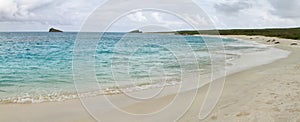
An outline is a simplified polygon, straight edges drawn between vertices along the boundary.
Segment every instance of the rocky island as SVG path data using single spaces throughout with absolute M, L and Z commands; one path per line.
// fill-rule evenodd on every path
M 134 31 L 130 31 L 129 33 L 144 33 L 140 30 L 132 30 Z
M 63 31 L 53 28 L 51 28 L 50 27 L 49 32 L 63 32 Z

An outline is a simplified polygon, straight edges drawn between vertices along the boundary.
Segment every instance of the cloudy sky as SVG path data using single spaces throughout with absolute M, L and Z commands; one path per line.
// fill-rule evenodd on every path
M 79 31 L 87 18 L 95 9 L 104 4 L 106 0 L 0 0 L 0 31 L 46 31 L 51 27 L 59 28 L 68 31 Z M 300 26 L 300 0 L 285 0 L 287 1 L 279 0 L 193 0 L 198 6 L 204 10 L 210 19 L 210 21 L 214 23 L 215 28 L 221 29 L 242 28 L 259 28 L 282 27 L 295 27 Z M 137 12 L 127 16 L 120 21 L 111 31 L 128 31 L 135 25 L 129 23 L 152 23 L 156 21 L 158 23 L 163 23 L 168 26 L 178 29 L 189 29 L 189 27 L 178 21 L 175 17 L 157 12 Z M 183 10 L 186 8 L 178 4 L 169 4 Z M 193 22 L 197 23 L 199 18 L 200 21 L 202 17 L 194 17 Z M 143 4 L 147 4 L 147 0 Z M 109 10 L 114 12 L 114 9 Z M 114 4 L 110 6 L 113 8 Z

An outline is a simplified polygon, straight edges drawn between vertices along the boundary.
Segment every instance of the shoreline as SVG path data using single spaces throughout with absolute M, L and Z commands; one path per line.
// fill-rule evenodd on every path
M 245 83 L 247 88 L 242 90 L 246 95 L 249 94 L 252 96 L 252 92 L 246 90 L 256 90 L 255 87 L 252 89 L 247 89 L 250 82 L 237 82 L 238 78 L 243 79 L 247 78 L 247 81 L 251 80 L 251 76 L 261 69 L 268 69 L 274 65 L 284 65 L 283 63 L 287 60 L 291 62 L 296 62 L 294 57 L 300 53 L 296 52 L 300 50 L 299 46 L 293 46 L 289 45 L 295 40 L 281 39 L 276 38 L 276 40 L 280 41 L 280 44 L 275 46 L 277 48 L 290 51 L 292 53 L 287 58 L 281 59 L 274 62 L 270 62 L 266 64 L 248 69 L 244 71 L 233 73 L 226 77 L 225 88 L 222 97 L 212 115 L 206 119 L 209 121 L 222 120 L 224 119 L 220 115 L 226 116 L 223 113 L 227 114 L 226 118 L 232 118 L 232 120 L 237 117 L 241 120 L 247 120 L 252 113 L 247 111 L 246 112 L 234 113 L 232 117 L 230 113 L 234 112 L 239 109 L 240 106 L 231 108 L 230 106 L 233 106 L 237 104 L 247 103 L 249 99 L 252 100 L 251 97 L 237 102 L 236 101 L 232 102 L 232 99 L 237 100 L 231 95 L 235 95 L 239 98 L 243 98 L 244 94 L 233 93 L 232 91 L 240 89 L 235 85 L 240 85 L 240 87 L 244 87 Z M 89 116 L 81 105 L 79 100 L 77 99 L 75 100 L 70 100 L 62 102 L 54 102 L 34 104 L 23 104 L 17 105 L 13 104 L 9 105 L 0 105 L 1 112 L 0 113 L 7 117 L 1 117 L 0 121 L 12 121 L 10 117 L 14 118 L 13 112 L 14 113 L 18 112 L 21 116 L 14 121 L 23 120 L 28 120 L 32 119 L 35 121 L 43 120 L 41 121 L 51 121 L 54 117 L 58 121 L 93 121 L 91 117 Z M 123 104 L 122 108 L 126 110 L 134 112 L 138 110 L 141 112 L 139 108 L 144 105 L 144 111 L 148 111 L 156 107 L 152 108 L 148 105 L 151 103 L 164 103 L 168 101 L 168 99 L 174 97 L 174 94 L 165 96 L 152 100 L 144 102 L 137 103 L 130 105 Z M 272 44 L 267 41 L 273 37 L 251 36 L 220 36 L 223 37 L 236 38 L 246 40 L 253 41 L 264 44 Z M 190 110 L 179 121 L 190 121 L 197 120 L 197 109 L 201 108 L 197 104 L 193 104 Z M 207 84 L 203 88 L 199 89 L 199 93 L 196 98 L 196 101 L 201 102 L 205 94 L 205 88 L 207 88 Z M 115 111 L 111 111 L 103 111 L 101 115 L 105 115 L 109 119 Z M 57 113 L 57 109 L 62 108 L 63 105 L 66 108 L 73 108 L 70 110 L 63 110 Z M 121 95 L 112 96 L 112 99 L 123 99 Z M 260 86 L 257 81 L 252 84 L 252 86 Z M 179 94 L 189 94 L 189 90 Z M 265 80 L 266 84 L 271 83 L 270 81 L 266 81 Z M 30 116 L 26 116 L 30 110 Z M 278 69 L 282 70 L 283 66 Z M 264 90 L 260 95 L 264 94 Z M 272 72 L 266 72 L 268 73 L 273 74 Z M 260 91 L 263 88 L 259 87 Z M 246 76 L 250 77 L 250 79 L 248 79 Z M 264 78 L 262 75 L 260 78 Z M 297 112 L 298 109 L 294 110 Z M 42 109 L 43 111 L 39 110 Z M 299 110 L 300 113 L 300 107 Z
M 79 97 L 94 97 L 102 95 L 110 95 L 123 94 L 129 92 L 140 92 L 144 90 L 149 90 L 158 89 L 166 87 L 178 87 L 180 79 L 175 78 L 171 80 L 164 83 L 158 82 L 149 82 L 145 81 L 134 85 L 130 84 L 126 85 L 126 84 L 119 86 L 106 86 L 98 90 L 94 91 L 85 92 L 78 94 L 74 89 L 69 92 L 54 92 L 47 94 L 38 94 L 36 95 L 32 94 L 24 93 L 23 92 L 24 96 L 9 97 L 0 99 L 0 104 L 37 104 L 46 102 L 62 102 L 74 99 L 79 99 Z M 228 75 L 256 66 L 269 63 L 273 61 L 277 60 L 281 58 L 285 58 L 288 54 L 285 52 L 278 49 L 257 43 L 242 40 L 238 39 L 234 39 L 239 41 L 241 42 L 234 43 L 227 45 L 230 49 L 230 46 L 236 47 L 240 46 L 239 43 L 242 42 L 241 44 L 247 46 L 255 50 L 249 50 L 245 49 L 243 50 L 237 49 L 240 51 L 230 50 L 229 49 L 227 53 L 226 46 L 225 47 L 225 51 L 219 51 L 215 54 L 220 54 L 225 55 L 226 64 L 224 66 L 227 70 L 227 74 L 223 74 Z M 266 56 L 270 54 L 275 52 L 279 53 L 277 57 L 270 58 L 266 58 L 258 62 L 252 62 L 245 65 L 241 65 L 241 62 L 250 62 L 247 60 L 253 60 L 250 58 L 268 57 Z M 203 77 L 205 78 L 205 82 L 202 83 L 197 87 L 201 87 L 206 84 L 210 83 L 209 77 L 210 71 L 202 72 L 200 70 L 201 82 Z M 192 89 L 197 89 L 196 87 L 190 86 L 190 88 L 184 91 L 188 91 Z M 207 36 L 199 35 L 205 37 L 210 37 L 221 38 L 216 36 Z M 224 75 L 220 76 L 216 76 L 213 80 L 218 79 Z M 168 93 L 171 94 L 176 93 L 175 91 Z M 236 68 L 235 65 L 239 64 L 240 66 Z M 196 79 L 191 79 L 189 80 L 193 81 Z M 209 69 L 204 69 L 207 70 Z
M 164 83 L 156 82 L 149 82 L 145 81 L 134 85 L 130 84 L 126 85 L 126 84 L 119 86 L 106 86 L 100 89 L 95 91 L 91 91 L 78 94 L 76 91 L 70 92 L 55 92 L 47 94 L 40 94 L 34 95 L 26 93 L 22 96 L 11 97 L 0 99 L 0 104 L 37 104 L 45 102 L 61 102 L 74 99 L 79 99 L 79 97 L 93 97 L 101 95 L 110 95 L 123 94 L 129 92 L 140 92 L 144 90 L 149 90 L 177 86 L 180 84 L 180 79 L 175 79 L 168 81 Z M 243 42 L 242 45 L 238 45 L 232 44 L 227 46 L 231 46 L 236 47 L 246 45 L 244 46 L 249 46 L 256 50 L 248 50 L 247 52 L 242 52 L 239 48 L 238 51 L 230 50 L 228 53 L 225 45 L 224 51 L 216 52 L 226 56 L 225 57 L 226 62 L 225 66 L 228 74 L 223 75 L 228 75 L 256 66 L 269 63 L 279 59 L 288 56 L 287 52 L 282 51 L 276 48 L 270 47 L 266 47 L 268 46 L 262 44 L 246 41 L 238 39 L 234 39 L 241 42 L 237 43 Z M 267 57 L 270 54 L 275 52 L 279 53 L 277 57 L 270 58 L 266 58 L 258 62 L 251 62 L 241 66 L 242 62 L 250 62 L 247 60 L 252 60 L 251 58 Z M 205 82 L 200 84 L 199 88 L 210 82 L 209 78 L 210 71 L 200 73 L 201 77 L 205 77 Z M 221 38 L 216 36 L 207 36 L 199 35 L 204 37 L 208 37 Z M 191 86 L 192 87 L 184 91 L 187 91 L 190 89 L 198 89 Z M 214 77 L 213 80 L 222 77 L 222 76 Z M 241 65 L 236 68 L 235 65 Z M 176 93 L 177 92 L 172 92 L 168 94 Z M 245 51 L 248 49 L 243 49 Z
M 300 81 L 297 81 L 300 77 L 295 74 L 300 73 L 300 47 L 291 45 L 293 42 L 300 42 L 297 40 L 285 39 L 281 39 L 274 37 L 229 35 L 231 36 L 221 36 L 223 37 L 243 39 L 243 40 L 252 41 L 259 43 L 272 45 L 280 49 L 290 51 L 291 53 L 287 58 L 281 59 L 270 63 L 255 67 L 239 72 L 227 76 L 224 91 L 216 107 L 208 117 L 203 120 L 206 122 L 223 121 L 227 122 L 238 121 L 300 121 L 300 101 L 299 103 L 300 96 Z M 200 105 L 196 103 L 201 103 L 205 97 L 205 92 L 208 86 L 207 85 L 202 89 L 200 89 L 195 101 L 185 115 L 184 115 L 178 120 L 183 122 L 188 121 L 200 121 L 198 120 Z M 147 105 L 146 103 L 141 103 L 141 104 L 124 108 L 129 111 L 136 111 L 137 107 Z M 281 43 L 277 45 L 275 45 L 267 41 L 271 39 L 275 39 Z M 151 102 L 159 103 L 165 100 L 161 99 L 159 100 L 154 100 Z M 189 94 L 188 92 L 180 94 Z

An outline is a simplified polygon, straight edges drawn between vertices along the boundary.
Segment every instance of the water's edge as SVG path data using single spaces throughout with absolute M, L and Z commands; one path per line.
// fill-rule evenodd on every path
M 77 93 L 62 93 L 56 92 L 52 94 L 48 94 L 45 98 L 45 96 L 35 96 L 33 97 L 28 94 L 27 95 L 13 98 L 0 99 L 0 103 L 5 104 L 27 104 L 31 103 L 52 102 L 63 101 L 73 99 L 77 99 L 80 97 L 92 97 L 100 95 L 110 95 L 121 94 L 124 92 L 138 92 L 142 90 L 146 90 L 155 89 L 163 87 L 171 87 L 176 86 L 180 84 L 180 82 L 176 81 L 172 81 L 164 84 L 158 83 L 143 83 L 139 84 L 136 86 L 130 86 L 114 87 L 110 87 L 97 91 L 85 93 L 82 93 L 78 95 Z M 256 51 L 239 54 L 236 58 L 229 60 L 225 63 L 229 65 L 226 66 L 227 73 L 226 76 L 258 66 L 271 63 L 275 61 L 283 58 L 287 58 L 290 53 L 290 52 L 279 49 L 273 47 L 269 47 L 267 50 L 263 51 Z M 202 84 L 197 87 L 200 87 L 208 83 L 209 83 L 209 74 L 203 74 L 204 77 L 207 78 L 207 82 Z M 267 45 L 260 44 L 256 44 L 261 46 L 265 46 Z M 277 55 L 271 57 L 270 54 L 275 54 Z M 172 92 L 168 93 L 172 95 Z M 221 77 L 217 77 L 215 79 L 219 78 Z M 260 59 L 261 60 L 256 60 L 256 59 Z M 242 40 L 240 41 L 244 41 L 246 40 Z M 250 41 L 245 41 L 248 42 Z

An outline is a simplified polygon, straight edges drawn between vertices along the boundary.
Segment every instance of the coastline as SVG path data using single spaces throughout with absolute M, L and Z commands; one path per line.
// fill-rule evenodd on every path
M 123 84 L 117 87 L 111 83 L 109 87 L 109 82 L 104 83 L 105 85 L 100 89 L 96 88 L 95 90 L 85 92 L 84 90 L 82 93 L 78 94 L 74 88 L 71 78 L 68 86 L 64 86 L 64 84 L 57 85 L 60 87 L 64 87 L 64 89 L 59 89 L 51 91 L 51 86 L 48 92 L 39 93 L 38 91 L 30 93 L 30 90 L 19 90 L 24 91 L 15 95 L 6 94 L 8 95 L 0 98 L 0 104 L 36 104 L 44 102 L 59 102 L 68 100 L 73 99 L 79 99 L 79 97 L 93 97 L 101 95 L 110 95 L 121 94 L 129 92 L 139 92 L 142 90 L 153 89 L 157 89 L 163 87 L 167 87 L 181 84 L 179 83 L 180 79 L 174 77 L 164 82 L 154 81 L 149 82 L 149 79 L 145 78 L 143 79 L 139 79 L 140 83 L 130 84 Z M 261 44 L 255 43 L 251 43 L 248 41 L 244 41 L 237 39 L 228 39 L 229 43 L 224 38 L 224 46 L 226 50 L 218 49 L 210 53 L 214 56 L 216 65 L 214 67 L 218 68 L 222 68 L 226 66 L 228 73 L 227 75 L 236 72 L 255 66 L 267 63 L 270 61 L 277 60 L 277 58 L 282 58 L 285 52 L 279 50 L 275 48 L 271 48 L 267 46 Z M 211 81 L 209 78 L 211 73 L 210 73 L 209 57 L 208 52 L 201 50 L 196 49 L 195 52 L 200 51 L 199 56 L 199 65 L 201 65 L 199 72 L 201 76 L 201 83 L 197 86 L 192 84 L 189 89 L 183 91 L 187 91 L 191 89 L 195 89 L 204 85 Z M 213 78 L 213 80 L 226 75 L 223 69 L 221 72 L 223 73 Z M 268 55 L 275 52 L 279 52 L 277 57 L 268 57 Z M 261 57 L 265 58 L 259 62 L 257 61 L 251 62 L 250 60 L 257 58 L 263 59 Z M 204 36 L 201 40 L 203 39 L 209 41 L 214 38 Z M 207 55 L 203 61 L 205 63 L 202 63 L 202 55 L 203 51 Z M 195 81 L 198 79 L 193 79 L 193 77 L 186 78 L 190 81 Z M 235 65 L 239 63 L 239 68 L 229 67 Z M 221 41 L 221 38 L 215 37 L 217 40 Z M 240 64 L 244 62 L 250 62 L 242 65 Z M 9 89 L 5 89 L 4 92 L 9 91 Z M 46 86 L 36 86 L 37 88 Z M 169 94 L 176 93 L 176 91 L 174 91 Z M 195 38 L 199 39 L 202 37 L 197 37 Z M 226 64 L 222 61 L 226 60 Z M 197 71 L 195 71 L 196 76 L 197 75 Z M 217 64 L 218 61 L 221 64 Z M 58 76 L 57 79 L 61 79 Z M 220 55 L 220 60 L 218 59 Z M 221 46 L 221 44 L 218 45 Z M 108 71 L 108 69 L 105 70 Z
M 274 119 L 277 120 L 288 120 L 284 118 L 287 117 L 291 114 L 285 112 L 289 111 L 287 107 L 292 104 L 296 103 L 299 98 L 292 95 L 289 97 L 296 97 L 294 103 L 284 103 L 280 105 L 272 105 L 278 101 L 275 99 L 283 97 L 288 93 L 295 93 L 287 88 L 292 87 L 296 90 L 296 93 L 300 93 L 300 88 L 291 85 L 287 85 L 284 80 L 295 77 L 293 80 L 299 79 L 300 77 L 295 75 L 300 68 L 300 58 L 299 54 L 300 50 L 299 46 L 293 46 L 289 45 L 295 40 L 282 39 L 258 36 L 222 36 L 225 37 L 242 39 L 264 44 L 272 44 L 274 43 L 265 42 L 270 39 L 275 39 L 281 42 L 280 44 L 275 46 L 277 48 L 290 51 L 291 52 L 290 57 L 267 63 L 263 65 L 255 67 L 239 72 L 227 76 L 224 90 L 220 100 L 212 115 L 207 118 L 206 121 L 232 121 L 237 119 L 241 121 L 253 120 L 255 117 L 258 121 L 267 119 L 263 114 L 267 114 L 269 110 L 273 110 L 271 117 L 278 115 L 282 115 L 282 119 Z M 93 121 L 91 117 L 86 112 L 78 99 L 63 102 L 43 103 L 38 104 L 0 105 L 1 115 L 0 121 L 19 121 L 23 120 L 44 121 Z M 129 105 L 124 104 L 123 109 L 134 112 L 136 111 L 141 112 L 150 110 L 163 105 L 176 95 L 173 94 L 148 101 Z M 191 108 L 179 121 L 198 121 L 198 112 L 200 108 L 199 104 L 193 104 Z M 195 101 L 200 102 L 203 100 L 207 86 L 206 84 L 203 88 L 199 89 L 199 91 Z M 284 86 L 286 91 L 275 91 L 268 94 L 269 90 L 275 85 L 285 84 Z M 111 117 L 115 111 L 111 111 L 107 110 L 101 114 L 107 118 Z M 291 110 L 296 114 L 300 114 L 300 105 Z M 158 104 L 163 104 L 155 107 L 148 105 L 153 103 Z M 300 85 L 300 82 L 293 81 L 288 83 Z M 120 96 L 116 95 L 112 99 L 122 99 Z M 258 116 L 252 115 L 256 112 L 260 113 L 263 115 Z M 188 95 L 189 91 L 180 93 Z M 267 102 L 263 101 L 265 98 L 269 98 Z M 278 74 L 284 74 L 281 78 Z M 16 118 L 15 114 L 21 115 Z M 275 98 L 274 94 L 278 96 Z M 144 109 L 141 111 L 140 107 Z M 286 68 L 292 68 L 287 70 Z M 284 114 L 280 114 L 282 111 Z M 283 108 L 277 107 L 282 106 Z

